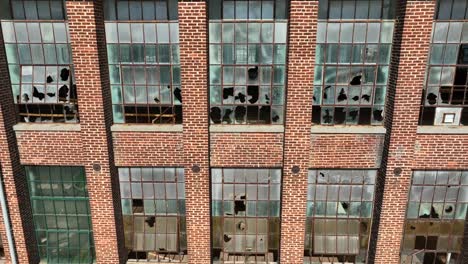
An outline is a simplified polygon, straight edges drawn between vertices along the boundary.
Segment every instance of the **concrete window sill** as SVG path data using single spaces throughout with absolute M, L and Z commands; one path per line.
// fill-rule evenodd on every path
M 284 133 L 284 126 L 282 125 L 210 125 L 209 130 L 212 133 Z
M 418 134 L 467 134 L 468 136 L 468 126 L 418 126 L 417 131 Z
M 386 132 L 386 128 L 382 126 L 358 126 L 360 125 L 352 126 L 324 126 L 316 125 L 311 127 L 311 133 L 314 134 L 385 134 Z
M 114 132 L 183 132 L 183 125 L 163 125 L 143 124 L 115 124 L 111 126 L 111 131 Z
M 76 123 L 19 123 L 13 126 L 14 131 L 80 131 L 80 124 Z

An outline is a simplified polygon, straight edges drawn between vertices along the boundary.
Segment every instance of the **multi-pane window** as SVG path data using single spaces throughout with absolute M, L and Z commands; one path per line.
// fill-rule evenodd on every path
M 411 187 L 407 209 L 401 258 L 401 263 L 461 263 L 462 243 L 464 233 L 465 221 L 467 215 L 468 201 L 468 171 L 414 171 L 413 174 Z
M 466 0 L 438 0 L 437 7 L 436 15 L 436 19 L 441 20 L 459 20 L 468 19 L 468 4 Z
M 281 169 L 212 169 L 211 174 L 212 188 L 211 192 L 212 210 L 212 248 L 213 263 L 279 263 L 280 213 L 281 181 Z
M 106 9 L 106 36 L 113 109 L 114 123 L 151 123 L 155 124 L 168 123 L 177 124 L 182 123 L 182 102 L 179 59 L 179 46 L 177 14 L 177 0 L 167 1 L 107 1 Z
M 209 44 L 209 61 L 210 67 L 209 74 L 210 96 L 210 119 L 212 124 L 283 124 L 286 76 L 287 28 L 286 1 L 214 1 L 210 3 Z
M 305 251 L 304 263 L 365 263 L 366 261 L 372 218 L 376 174 L 377 170 L 310 170 L 308 178 L 308 188 L 306 220 Z
M 95 254 L 88 193 L 84 168 L 80 167 L 60 167 L 38 166 L 26 166 L 26 175 L 29 187 L 29 191 L 32 207 L 36 239 L 41 262 L 48 263 L 93 263 L 95 258 Z
M 360 125 L 381 125 L 384 118 L 384 107 L 387 87 L 394 26 L 391 12 L 394 8 L 386 1 L 329 1 L 320 1 L 320 20 L 317 27 L 317 45 L 316 50 L 312 122 L 316 124 L 331 125 L 335 124 Z
M 2 19 L 2 25 L 3 35 L 14 99 L 19 111 L 19 122 L 78 122 L 78 112 L 76 87 L 74 83 L 71 55 L 67 24 L 64 20 L 65 15 L 62 1 L 11 1 L 12 13 L 11 19 Z
M 425 85 L 423 92 L 422 104 L 420 114 L 420 125 L 468 125 L 468 21 L 441 21 L 439 20 L 434 22 L 433 27 Z
M 139 168 L 133 167 L 131 168 L 119 168 L 120 189 L 125 238 L 125 246 L 128 251 L 128 260 L 138 261 L 187 262 L 187 246 L 185 212 L 185 196 L 184 173 L 183 168 L 155 168 L 147 167 Z

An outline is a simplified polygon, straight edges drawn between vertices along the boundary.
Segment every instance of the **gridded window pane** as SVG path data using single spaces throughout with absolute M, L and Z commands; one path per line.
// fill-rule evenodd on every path
M 59 167 L 37 166 L 27 166 L 25 167 L 32 207 L 36 238 L 38 242 L 39 254 L 42 262 L 53 263 L 93 263 L 95 255 L 88 194 L 84 169 L 81 167 Z
M 128 1 L 124 0 L 104 0 L 104 10 L 105 20 L 177 20 L 177 0 L 151 0 L 147 1 L 133 0 Z
M 319 3 L 319 18 L 322 19 L 383 19 L 393 19 L 395 15 L 395 9 L 396 1 L 388 0 L 321 0 Z
M 467 197 L 468 189 L 468 174 L 463 171 L 414 171 L 412 181 L 407 209 L 402 250 L 402 260 L 406 260 L 410 263 L 423 263 L 427 262 L 431 259 L 437 263 L 459 263 L 462 251 L 462 247 L 461 242 L 464 235 L 465 221 L 467 213 L 468 201 Z
M 468 17 L 467 9 L 468 7 L 467 2 L 464 0 L 438 0 L 437 3 L 437 7 L 436 14 L 435 18 L 438 20 L 460 20 L 467 19 Z
M 372 216 L 376 170 L 310 170 L 308 177 L 308 193 L 307 197 L 305 253 L 304 263 L 324 263 L 333 262 L 362 263 L 366 262 L 368 242 L 370 233 Z
M 63 22 L 18 22 L 2 20 L 3 35 L 9 34 L 5 39 L 5 44 L 14 100 L 19 110 L 20 122 L 78 122 L 78 111 L 76 86 L 74 80 L 70 48 L 67 30 L 67 24 Z
M 63 20 L 66 18 L 65 7 L 64 5 L 65 1 L 61 0 L 9 0 L 12 13 L 7 16 L 5 14 L 3 18 L 11 18 L 19 20 Z M 2 6 L 2 8 L 8 9 L 10 6 Z M 7 10 L 6 13 L 11 11 Z
M 209 19 L 246 19 L 250 20 L 273 19 L 287 19 L 287 5 L 288 1 L 284 0 L 216 0 L 214 1 L 210 1 L 209 10 Z
M 210 30 L 210 116 L 212 124 L 283 124 L 284 87 L 286 78 L 285 73 L 287 24 L 283 22 L 272 23 L 268 22 L 225 22 L 221 23 L 211 22 L 209 26 Z
M 434 22 L 428 68 L 420 114 L 420 125 L 468 125 L 468 56 L 468 39 L 463 36 L 468 35 L 463 28 L 468 28 L 468 22 L 441 22 Z
M 212 206 L 212 217 L 213 263 L 231 263 L 240 258 L 249 260 L 249 263 L 278 263 L 280 224 L 279 219 L 280 215 L 281 179 L 281 170 L 277 169 L 212 169 L 212 194 L 211 198 Z
M 360 22 L 337 22 L 323 20 L 318 23 L 318 35 L 327 35 L 317 39 L 316 63 L 314 77 L 313 113 L 312 120 L 313 124 L 332 125 L 336 124 L 359 125 L 381 125 L 384 118 L 384 108 L 386 93 L 386 87 L 388 80 L 394 22 L 390 20 L 370 20 L 364 23 Z
M 129 251 L 127 259 L 135 261 L 161 261 L 169 259 L 173 262 L 186 262 L 187 258 L 185 218 L 185 184 L 183 174 L 183 168 L 153 168 L 149 167 L 139 168 L 119 168 L 119 177 L 122 201 L 122 212 L 124 220 L 125 246 Z
M 112 86 L 114 117 L 114 123 L 151 123 L 155 124 L 168 123 L 182 123 L 182 98 L 179 61 L 178 22 L 165 23 L 161 22 L 155 23 L 122 23 L 106 22 L 106 36 L 108 44 L 108 55 L 110 79 Z

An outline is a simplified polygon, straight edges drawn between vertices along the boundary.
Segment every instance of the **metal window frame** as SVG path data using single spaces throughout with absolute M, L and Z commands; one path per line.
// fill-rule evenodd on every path
M 143 25 L 143 42 L 139 43 L 134 43 L 131 36 L 132 33 L 130 29 L 130 42 L 122 42 L 117 38 L 117 42 L 113 43 L 107 43 L 107 45 L 115 45 L 118 49 L 118 63 L 109 63 L 109 69 L 112 67 L 118 67 L 120 76 L 120 84 L 111 84 L 111 89 L 115 89 L 119 86 L 122 102 L 112 102 L 113 108 L 120 108 L 123 120 L 123 123 L 139 123 L 178 124 L 182 123 L 182 102 L 175 104 L 174 91 L 177 87 L 182 91 L 181 83 L 177 84 L 174 83 L 174 68 L 180 68 L 180 62 L 173 61 L 173 47 L 179 50 L 179 43 L 173 42 L 169 31 L 169 43 L 146 43 Z M 124 86 L 133 86 L 133 95 L 136 95 L 135 87 L 146 87 L 146 97 L 148 100 L 148 87 L 159 87 L 158 92 L 162 87 L 160 82 L 158 85 L 150 85 L 146 82 L 145 84 L 137 84 L 133 77 L 133 84 L 125 84 L 123 78 L 122 67 L 127 67 L 132 68 L 132 73 L 138 67 L 148 68 L 153 67 L 161 68 L 159 67 L 164 66 L 170 67 L 170 91 L 171 103 L 126 103 L 124 100 Z M 121 45 L 128 45 L 130 50 L 132 45 L 153 46 L 159 49 L 160 44 L 169 46 L 169 63 L 160 63 L 159 61 L 152 63 L 146 61 L 146 56 L 144 55 L 145 62 L 141 63 L 120 62 L 120 49 Z M 178 22 L 168 21 L 122 21 L 106 21 L 105 24 L 115 24 L 118 37 L 119 28 L 118 24 L 128 24 L 131 29 L 131 24 L 154 24 L 157 33 L 157 24 L 166 24 L 170 31 L 170 24 L 178 25 Z M 146 108 L 146 113 L 139 113 L 138 108 Z M 133 113 L 127 111 L 132 108 L 135 109 Z M 159 108 L 159 114 L 154 111 Z M 114 124 L 116 117 L 114 112 Z M 146 78 L 146 69 L 145 71 L 145 80 Z M 139 116 L 143 116 L 140 120 Z M 136 120 L 132 122 L 133 118 Z M 146 118 L 146 122 L 141 122 L 145 120 Z
M 184 184 L 184 190 L 185 188 L 185 176 L 181 179 L 178 178 L 178 170 L 182 169 L 183 174 L 183 168 L 177 167 L 119 167 L 119 176 L 121 170 L 128 170 L 128 180 L 119 179 L 119 184 L 128 184 L 130 193 L 130 197 L 121 197 L 122 200 L 142 200 L 143 204 L 145 200 L 151 200 L 155 202 L 162 199 L 156 199 L 156 189 L 153 190 L 154 197 L 150 199 L 143 197 L 143 183 L 150 183 L 154 185 L 158 183 L 163 184 L 166 189 L 166 184 L 171 183 L 175 184 L 176 191 L 175 195 L 176 199 L 168 199 L 166 190 L 164 196 L 164 201 L 175 200 L 177 205 L 177 213 L 168 213 L 166 208 L 166 213 L 157 213 L 156 203 L 155 206 L 156 210 L 154 214 L 146 214 L 144 210 L 140 213 L 135 213 L 132 202 L 132 214 L 130 215 L 122 213 L 124 218 L 128 217 L 132 219 L 132 223 L 135 223 L 137 218 L 141 218 L 154 217 L 155 221 L 153 229 L 154 229 L 154 233 L 146 233 L 147 229 L 146 223 L 143 227 L 143 238 L 146 234 L 157 235 L 156 228 L 156 223 L 158 219 L 167 219 L 176 218 L 177 224 L 176 222 L 177 229 L 176 233 L 169 233 L 167 225 L 165 234 L 166 236 L 166 246 L 168 243 L 168 239 L 167 235 L 171 234 L 175 234 L 177 238 L 176 243 L 177 251 L 163 250 L 147 250 L 139 251 L 128 248 L 130 255 L 134 254 L 135 258 L 130 258 L 131 261 L 142 262 L 167 260 L 167 256 L 171 256 L 176 258 L 171 258 L 171 262 L 185 262 L 187 255 L 187 244 L 183 245 L 181 242 L 184 236 L 186 240 L 186 229 L 182 230 L 185 225 L 180 222 L 185 222 L 185 214 L 181 214 L 180 201 L 186 201 L 179 198 L 179 184 Z M 152 169 L 152 176 L 153 180 L 143 181 L 141 168 Z M 132 184 L 140 184 L 142 194 L 141 198 L 133 198 Z M 154 169 L 163 169 L 164 176 L 164 180 L 160 181 L 154 180 Z M 133 249 L 135 246 L 135 241 L 133 241 L 136 234 L 135 225 L 133 224 L 131 230 L 124 230 L 125 233 L 131 233 L 132 237 L 132 241 Z M 169 181 L 166 177 L 166 169 L 174 169 L 174 181 Z M 140 180 L 132 180 L 132 169 L 140 170 Z M 148 259 L 148 253 L 155 252 L 158 259 Z M 139 252 L 146 252 L 147 258 L 139 258 Z M 143 239 L 143 246 L 141 247 L 145 248 L 145 239 Z
M 459 64 L 458 59 L 460 52 L 461 46 L 468 46 L 468 41 L 462 41 L 463 33 L 463 26 L 468 24 L 468 20 L 434 20 L 430 43 L 430 52 L 433 46 L 443 46 L 441 57 L 443 60 L 445 57 L 445 53 L 449 45 L 457 45 L 457 60 L 455 64 L 436 63 L 432 64 L 431 61 L 432 53 L 428 52 L 426 70 L 424 84 L 422 91 L 419 119 L 419 125 L 436 125 L 436 121 L 437 115 L 435 114 L 437 107 L 450 108 L 462 108 L 462 113 L 460 119 L 465 116 L 468 116 L 468 64 Z M 445 85 L 441 81 L 443 77 L 443 68 L 450 68 L 452 71 L 451 81 L 455 82 L 457 69 L 467 69 L 466 81 L 464 85 L 456 85 L 453 83 L 449 85 Z M 459 42 L 449 42 L 448 38 L 450 27 L 452 23 L 462 23 L 462 29 Z M 438 23 L 444 23 L 448 24 L 447 34 L 444 42 L 435 42 L 434 37 L 435 29 Z M 432 68 L 441 68 L 438 84 L 430 84 L 430 73 Z M 464 96 L 461 103 L 455 104 L 452 101 L 455 89 L 459 90 L 460 89 Z M 441 92 L 442 88 L 446 88 L 450 89 L 449 94 L 449 98 L 447 103 L 438 103 L 441 98 Z M 433 104 L 426 102 L 430 90 L 437 90 L 436 102 Z M 429 116 L 430 119 L 425 120 L 425 116 Z M 460 122 L 459 126 L 467 125 Z
M 49 201 L 53 203 L 53 209 L 54 213 L 50 214 L 46 213 L 45 206 L 43 211 L 37 211 L 36 207 L 32 206 L 32 212 L 35 228 L 35 234 L 38 239 L 37 245 L 41 259 L 44 258 L 50 263 L 59 262 L 66 262 L 70 263 L 74 262 L 70 253 L 77 249 L 80 253 L 78 262 L 81 263 L 93 263 L 95 258 L 95 253 L 89 199 L 86 186 L 87 186 L 85 172 L 83 167 L 65 166 L 25 166 L 26 175 L 31 203 L 33 204 L 37 201 Z M 84 192 L 84 196 L 77 194 L 75 190 L 73 192 L 73 196 L 61 195 L 56 195 L 53 189 L 53 184 L 72 184 L 75 189 L 75 184 L 83 184 L 85 189 L 79 192 Z M 48 236 L 49 233 L 64 233 L 68 234 L 67 239 L 67 246 L 65 249 L 67 256 L 66 260 L 61 259 L 59 255 L 64 248 L 60 244 L 57 239 L 57 246 L 49 245 Z M 72 172 L 66 169 L 76 168 L 82 172 L 78 180 L 76 174 L 71 181 L 66 181 L 62 180 L 56 181 L 51 180 L 52 167 L 60 171 L 60 177 L 66 173 Z M 84 248 L 80 247 L 69 247 L 71 233 L 88 235 L 88 247 Z M 41 195 L 33 195 L 33 191 L 32 187 L 36 184 L 50 186 L 51 196 L 41 192 Z M 31 180 L 29 172 L 34 169 L 38 174 L 47 170 L 48 175 L 46 180 Z M 77 202 L 85 202 L 87 214 L 78 214 Z M 67 228 L 59 228 L 58 225 L 57 217 L 65 217 L 67 220 Z M 65 212 L 63 215 L 58 213 L 54 202 L 63 202 Z M 80 229 L 79 224 L 79 217 L 87 217 L 87 229 Z M 66 201 L 74 202 L 75 212 L 67 213 Z M 69 218 L 75 218 L 79 229 L 71 229 L 69 226 Z M 53 217 L 56 228 L 48 226 L 49 222 L 46 218 Z M 46 229 L 41 229 L 39 225 L 39 218 L 43 218 Z M 80 256 L 85 250 L 87 252 L 87 261 L 81 261 L 82 256 Z M 41 232 L 46 234 L 45 241 L 39 240 Z M 56 252 L 58 260 L 49 255 Z M 82 240 L 79 235 L 78 241 Z M 40 244 L 45 243 L 45 245 Z
M 451 227 L 457 222 L 462 226 L 466 226 L 465 219 L 456 219 L 455 216 L 457 206 L 464 204 L 468 206 L 468 203 L 463 203 L 458 201 L 460 190 L 463 186 L 468 188 L 468 184 L 462 184 L 462 177 L 468 177 L 468 174 L 464 175 L 465 170 L 412 170 L 411 184 L 408 196 L 408 200 L 406 209 L 404 227 L 401 250 L 401 257 L 408 259 L 419 253 L 425 254 L 426 253 L 433 254 L 435 258 L 439 254 L 446 254 L 450 253 L 454 254 L 458 254 L 458 261 L 461 261 L 461 255 L 463 251 L 462 244 L 460 244 L 460 249 L 456 252 L 447 249 L 445 250 L 431 249 L 415 249 L 411 252 L 405 250 L 405 240 L 410 237 L 414 237 L 415 240 L 418 235 L 416 234 L 407 234 L 408 226 L 413 230 L 416 230 L 415 224 L 431 224 L 435 223 L 444 224 Z M 418 208 L 418 218 L 408 218 L 409 210 L 409 204 L 416 201 L 411 201 L 411 193 L 412 187 L 446 187 L 443 205 L 447 203 L 447 190 L 453 186 L 459 187 L 454 203 L 449 201 L 448 203 L 455 205 L 453 218 L 435 218 L 431 216 L 427 218 L 421 218 L 419 209 L 422 203 L 427 203 L 422 200 L 423 190 L 421 190 L 421 196 L 419 197 Z M 416 172 L 424 173 L 425 172 L 433 172 L 437 173 L 434 179 L 434 183 L 425 183 L 425 175 L 423 178 L 423 183 L 414 183 L 414 176 Z M 449 182 L 451 176 L 447 176 L 447 182 L 443 183 L 437 183 L 438 173 L 451 173 L 456 172 L 460 173 L 460 177 L 457 185 Z M 453 237 L 463 239 L 464 233 L 463 231 L 455 237 L 451 229 L 448 238 L 448 247 L 452 247 L 450 241 L 453 241 Z M 431 234 L 428 229 L 424 236 L 426 240 L 426 248 L 427 246 L 427 238 L 430 236 L 438 236 L 441 234 Z M 435 190 L 434 188 L 430 204 L 432 209 L 434 204 Z
M 363 20 L 359 19 L 350 20 L 344 19 L 339 20 L 331 19 L 318 21 L 325 25 L 325 41 L 322 43 L 317 43 L 317 47 L 323 47 L 323 62 L 319 64 L 317 63 L 313 66 L 321 68 L 321 84 L 314 84 L 314 89 L 320 87 L 320 103 L 316 103 L 312 99 L 313 108 L 313 112 L 320 112 L 320 123 L 318 123 L 314 114 L 311 121 L 315 125 L 337 125 L 341 124 L 350 125 L 382 125 L 385 120 L 385 107 L 387 99 L 386 96 L 388 89 L 389 79 L 390 71 L 388 74 L 387 80 L 385 84 L 377 84 L 378 72 L 379 67 L 388 67 L 388 72 L 390 70 L 391 61 L 384 63 L 380 63 L 380 47 L 390 45 L 389 55 L 391 55 L 393 48 L 393 43 L 383 43 L 381 38 L 382 30 L 382 24 L 385 22 L 392 22 L 395 27 L 395 21 L 382 19 L 378 20 L 374 19 Z M 379 38 L 378 42 L 368 42 L 367 37 L 368 29 L 365 33 L 365 40 L 362 42 L 354 42 L 354 40 L 349 43 L 343 43 L 339 41 L 335 43 L 330 43 L 327 41 L 328 29 L 328 24 L 336 24 L 340 25 L 345 24 L 353 24 L 353 37 L 356 24 L 366 24 L 366 30 L 369 24 L 379 24 Z M 368 45 L 377 45 L 377 50 L 376 63 L 366 63 L 367 53 L 361 55 L 363 62 L 355 63 L 341 63 L 338 61 L 339 55 L 336 55 L 337 59 L 335 63 L 327 63 L 327 50 L 330 45 L 337 45 L 338 54 L 341 46 L 349 46 L 353 47 L 361 44 L 366 52 Z M 345 68 L 349 74 L 351 70 L 357 66 L 363 70 L 370 67 L 374 68 L 374 80 L 372 84 L 349 85 L 351 75 L 347 84 L 341 84 L 337 82 L 338 70 Z M 341 104 L 336 102 L 337 94 L 333 92 L 335 102 L 331 104 L 324 104 L 325 90 L 332 88 L 335 92 L 338 87 L 345 88 L 349 91 L 350 87 L 360 87 L 359 103 L 355 104 L 349 104 L 349 92 L 345 93 L 348 97 L 346 104 Z M 325 73 L 327 67 L 336 67 L 335 82 L 334 84 L 325 83 Z M 385 88 L 384 99 L 382 104 L 375 105 L 375 94 L 377 88 Z M 371 87 L 371 99 L 368 104 L 362 104 L 362 92 L 365 87 Z M 337 124 L 335 110 L 340 108 L 344 110 L 345 118 L 343 122 Z M 360 120 L 361 109 L 367 109 L 371 110 L 368 122 Z M 347 123 L 352 109 L 356 110 L 357 114 L 353 122 Z M 324 121 L 324 111 L 332 111 L 331 118 L 331 122 Z M 376 121 L 374 115 L 374 111 L 381 111 L 382 120 Z M 338 36 L 340 40 L 342 31 L 340 28 Z M 355 50 L 351 49 L 351 59 Z
M 306 215 L 306 221 L 305 240 L 309 234 L 310 238 L 310 248 L 304 248 L 304 261 L 309 261 L 311 263 L 315 263 L 316 259 L 322 259 L 332 258 L 327 261 L 331 261 L 337 257 L 336 261 L 344 262 L 349 261 L 354 262 L 356 257 L 362 253 L 360 240 L 367 237 L 366 260 L 370 244 L 371 230 L 373 222 L 373 212 L 375 200 L 375 196 L 377 177 L 377 169 L 342 169 L 338 168 L 324 169 L 317 169 L 309 169 L 307 208 L 309 207 L 309 202 L 314 204 L 312 216 Z M 346 254 L 342 254 L 330 252 L 329 254 L 314 254 L 315 219 L 322 221 L 331 220 L 346 220 L 348 224 L 351 222 L 359 221 L 360 225 L 364 222 L 368 223 L 367 230 L 363 233 L 359 229 L 358 239 L 359 253 L 357 254 L 350 253 Z M 328 200 L 328 187 L 325 194 L 326 196 L 325 200 L 315 200 L 317 195 L 316 187 L 320 185 L 327 186 L 338 186 L 338 194 L 339 194 L 341 186 L 350 186 L 349 202 L 353 202 L 351 199 L 352 191 L 352 186 L 374 186 L 372 200 L 363 200 L 364 190 L 361 191 L 361 197 L 359 201 L 353 201 L 356 202 L 370 202 L 372 206 L 370 209 L 371 214 L 368 218 L 364 217 L 360 213 L 359 217 L 340 216 L 337 213 L 336 216 L 327 216 L 326 211 L 324 216 L 316 216 L 315 213 L 317 209 L 315 202 L 320 201 L 327 204 Z M 349 183 L 334 183 L 326 182 L 320 183 L 317 181 L 321 171 L 337 171 L 345 173 L 350 173 L 358 170 L 360 173 L 374 171 L 374 183 L 365 183 L 365 178 L 363 177 L 361 183 L 352 183 L 352 174 L 349 175 L 350 181 Z M 309 194 L 310 186 L 313 186 L 314 190 L 314 195 L 313 200 L 309 200 Z M 335 232 L 333 236 L 336 237 L 345 236 L 350 238 L 349 233 L 345 235 L 339 235 Z M 314 173 L 314 181 L 311 183 L 310 173 Z M 336 240 L 335 250 L 338 251 L 338 240 Z M 311 229 L 307 231 L 308 223 L 310 223 Z M 334 202 L 339 203 L 339 197 Z M 350 252 L 349 247 L 348 243 L 348 252 Z
M 275 28 L 277 23 L 287 23 L 286 19 L 265 19 L 261 20 L 239 19 L 229 19 L 225 20 L 210 20 L 208 25 L 217 24 L 221 26 L 221 41 L 215 43 L 209 42 L 209 50 L 213 46 L 219 46 L 221 51 L 221 60 L 219 64 L 213 64 L 209 62 L 209 67 L 220 67 L 220 84 L 210 83 L 211 76 L 211 70 L 208 75 L 209 99 L 210 109 L 219 108 L 223 114 L 225 109 L 233 109 L 239 107 L 245 107 L 245 113 L 241 122 L 234 117 L 231 117 L 235 111 L 232 111 L 229 117 L 229 125 L 258 125 L 262 124 L 271 125 L 284 124 L 285 120 L 285 113 L 287 81 L 287 64 L 288 40 L 284 43 L 275 43 Z M 246 46 L 248 51 L 248 45 L 256 46 L 271 45 L 272 51 L 271 63 L 238 63 L 227 64 L 223 62 L 224 45 L 232 45 L 234 57 L 236 54 L 238 45 Z M 249 42 L 248 37 L 248 24 L 273 24 L 272 43 L 265 43 L 260 41 L 256 43 Z M 234 38 L 233 42 L 225 43 L 222 36 L 222 29 L 225 24 L 232 24 L 234 28 L 239 24 L 245 24 L 247 28 L 246 42 L 236 42 L 236 35 L 234 29 Z M 245 102 L 236 103 L 235 95 L 233 95 L 234 99 L 234 103 L 223 103 L 223 92 L 225 88 L 230 88 L 234 89 L 237 87 L 245 87 Z M 247 100 L 248 96 L 247 92 L 248 86 L 258 86 L 259 96 L 258 101 L 251 105 Z M 248 79 L 247 68 L 258 67 L 258 80 L 256 84 L 252 85 L 248 84 Z M 260 68 L 271 67 L 270 84 L 261 84 L 260 79 Z M 285 46 L 285 51 L 284 63 L 275 63 L 275 46 L 282 46 Z M 284 82 L 281 84 L 274 84 L 274 69 L 277 67 L 283 67 L 284 71 Z M 234 67 L 233 84 L 225 84 L 223 70 L 226 67 Z M 245 74 L 245 84 L 236 84 L 235 70 L 237 67 L 242 68 L 246 68 Z M 273 91 L 278 87 L 282 88 L 283 104 L 273 104 Z M 220 104 L 215 103 L 211 103 L 211 91 L 212 87 L 218 87 L 221 89 L 219 93 L 221 98 L 219 98 Z M 260 103 L 261 91 L 262 87 L 269 87 L 269 103 Z M 269 121 L 260 119 L 261 107 L 269 107 Z M 257 118 L 249 121 L 248 112 L 248 107 L 257 107 Z M 224 118 L 226 115 L 221 114 L 220 124 L 225 124 Z M 210 115 L 210 124 L 217 124 L 212 119 Z M 285 36 L 288 38 L 288 28 Z M 261 34 L 262 26 L 260 26 L 260 36 Z
M 20 61 L 14 63 L 9 61 L 8 66 L 14 66 L 19 68 L 19 83 L 12 84 L 12 86 L 18 86 L 18 98 L 14 98 L 18 112 L 17 119 L 21 122 L 29 122 L 24 118 L 34 117 L 43 118 L 47 118 L 45 122 L 50 121 L 60 123 L 79 123 L 78 100 L 76 92 L 76 86 L 74 83 L 74 78 L 72 56 L 69 37 L 68 36 L 68 26 L 67 21 L 58 21 L 52 20 L 42 21 L 30 20 L 26 21 L 12 20 L 2 20 L 2 23 L 11 23 L 15 37 L 15 42 L 6 42 L 6 44 L 11 44 L 16 45 L 15 52 L 19 60 L 20 54 L 19 45 L 28 45 L 30 55 L 32 56 L 32 50 L 31 45 L 41 45 L 43 57 L 43 63 L 21 63 Z M 22 102 L 23 95 L 22 88 L 23 84 L 22 75 L 22 67 L 57 67 L 57 78 L 59 78 L 60 73 L 59 68 L 67 68 L 70 72 L 68 83 L 69 90 L 67 99 L 61 102 L 58 92 L 60 83 L 57 79 L 57 89 L 55 91 L 56 102 L 46 102 L 47 95 L 46 87 L 48 82 L 40 83 L 34 83 L 34 71 L 32 77 L 32 81 L 24 84 L 33 86 L 36 84 L 44 86 L 44 102 L 33 102 L 33 97 L 31 92 L 30 102 Z M 65 42 L 57 42 L 55 35 L 55 30 L 53 30 L 53 42 L 44 42 L 41 34 L 41 41 L 31 41 L 28 33 L 26 42 L 19 42 L 16 38 L 16 29 L 15 24 L 24 23 L 29 33 L 29 24 L 37 24 L 40 29 L 42 24 L 50 24 L 55 28 L 54 24 L 64 24 L 67 36 Z M 67 45 L 69 60 L 69 64 L 59 64 L 58 62 L 54 64 L 46 64 L 45 51 L 45 45 L 53 45 L 55 48 L 55 57 L 58 58 L 58 54 L 57 49 L 58 45 Z M 55 108 L 59 107 L 64 108 L 69 106 L 75 108 L 74 113 L 68 114 L 64 109 L 62 114 L 54 113 Z M 38 113 L 28 113 L 31 107 L 37 108 Z M 40 112 L 45 108 L 49 110 L 44 113 Z M 71 93 L 75 89 L 75 94 Z

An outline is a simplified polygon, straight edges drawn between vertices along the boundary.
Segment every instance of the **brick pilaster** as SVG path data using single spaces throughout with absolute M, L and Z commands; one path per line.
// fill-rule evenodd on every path
M 39 259 L 34 232 L 34 226 L 29 198 L 27 183 L 24 172 L 21 166 L 15 133 L 12 126 L 16 124 L 16 107 L 14 104 L 7 64 L 6 54 L 4 48 L 3 35 L 0 28 L 0 158 L 1 176 L 3 181 L 13 234 L 17 255 L 17 259 L 19 263 L 38 263 Z M 0 231 L 5 252 L 7 263 L 11 263 L 10 254 L 6 237 L 3 219 L 1 219 Z
M 312 112 L 313 78 L 313 70 L 315 50 L 318 1 L 308 1 L 292 0 L 290 4 L 287 80 L 287 95 L 284 146 L 284 158 L 282 204 L 281 239 L 280 257 L 281 263 L 303 263 L 304 245 L 308 172 L 311 144 L 311 136 L 310 129 Z M 299 172 L 293 172 L 293 166 L 298 166 Z
M 435 0 L 426 1 L 422 0 L 400 1 L 399 13 L 401 14 L 397 22 L 392 64 L 399 66 L 390 76 L 389 92 L 387 96 L 386 123 L 387 133 L 381 172 L 380 185 L 384 182 L 382 200 L 376 202 L 374 236 L 374 241 L 370 242 L 376 246 L 375 257 L 375 263 L 399 263 L 408 194 L 411 180 L 414 151 L 421 99 L 429 49 L 435 5 Z M 378 236 L 376 233 L 376 227 L 379 227 Z
M 186 213 L 189 263 L 197 263 L 201 264 L 210 263 L 211 259 L 210 230 L 210 203 L 209 152 L 208 87 L 207 68 L 207 5 L 205 1 L 181 1 L 178 6 L 179 20 L 180 57 L 183 103 L 183 143 L 185 163 L 186 195 Z
M 102 1 L 67 1 L 66 5 L 72 49 L 73 61 L 80 111 L 81 137 L 83 148 L 84 164 L 87 180 L 89 193 L 97 263 L 122 263 L 124 254 L 123 245 L 122 217 L 120 207 L 117 171 L 114 166 L 110 128 L 112 121 L 111 98 L 107 61 L 103 15 Z

